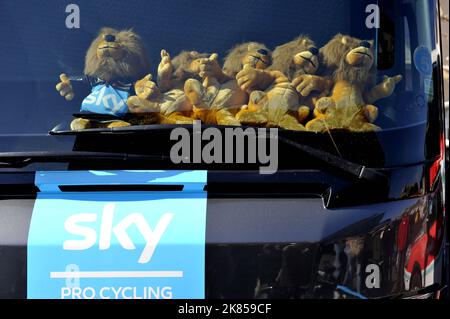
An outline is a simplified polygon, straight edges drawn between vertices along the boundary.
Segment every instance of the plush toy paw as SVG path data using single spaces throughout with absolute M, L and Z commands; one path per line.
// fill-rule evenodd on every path
M 304 74 L 297 77 L 292 81 L 292 85 L 301 96 L 306 97 L 310 95 L 313 91 L 322 92 L 327 90 L 327 81 L 323 78 L 319 76 L 313 75 Z
M 387 97 L 393 94 L 394 91 L 396 86 L 402 79 L 403 78 L 402 75 L 397 75 L 393 77 L 384 76 L 383 82 L 381 84 L 381 88 L 384 96 Z
M 94 127 L 93 123 L 89 120 L 87 119 L 77 118 L 73 120 L 70 125 L 71 130 L 82 130 L 92 128 Z
M 372 105 L 366 105 L 364 109 L 364 114 L 368 121 L 371 123 L 375 122 L 378 116 L 378 109 L 376 106 Z
M 315 118 L 309 121 L 305 126 L 308 131 L 319 132 L 324 132 L 330 129 L 333 129 L 338 126 L 336 123 L 340 123 L 341 119 L 337 111 L 335 101 L 330 97 L 324 97 L 319 99 L 318 99 L 315 105 L 314 114 Z
M 298 110 L 297 111 L 297 116 L 298 122 L 303 123 L 304 123 L 309 116 L 311 112 L 310 108 L 307 106 L 300 106 Z
M 324 117 L 320 117 L 322 118 L 316 118 L 310 121 L 305 125 L 306 129 L 306 130 L 314 132 L 325 132 L 329 129 L 330 129 L 326 122 L 326 118 Z
M 264 71 L 253 68 L 249 65 L 245 65 L 243 69 L 236 76 L 237 83 L 244 92 L 248 92 L 252 91 L 258 87 L 262 77 L 263 77 Z
M 158 67 L 158 78 L 161 79 L 170 79 L 174 70 L 170 55 L 169 54 L 166 50 L 162 50 L 161 53 L 161 59 L 160 63 Z
M 317 115 L 317 112 L 321 114 L 325 114 L 329 109 L 335 108 L 335 104 L 334 100 L 330 97 L 325 97 L 318 100 L 317 101 L 315 107 L 315 112 Z
M 218 61 L 218 56 L 217 54 L 213 54 L 208 58 L 204 58 L 200 59 L 199 64 L 199 75 L 201 78 L 212 77 L 219 79 L 223 76 L 223 74 L 222 69 Z
M 137 114 L 146 114 L 160 112 L 160 104 L 158 103 L 143 99 L 137 96 L 132 96 L 127 99 L 128 110 L 129 108 L 130 113 Z
M 149 74 L 142 79 L 136 82 L 135 87 L 136 95 L 140 98 L 144 100 L 148 100 L 155 97 L 159 96 L 161 93 L 158 87 L 155 82 L 152 81 L 152 76 L 153 75 Z
M 74 93 L 73 88 L 69 79 L 66 74 L 61 74 L 60 77 L 60 82 L 56 85 L 56 89 L 60 94 L 62 96 L 68 101 L 72 100 L 74 97 Z
M 184 91 L 186 95 L 186 96 L 192 105 L 199 107 L 204 106 L 204 96 L 206 92 L 206 88 L 202 85 L 202 83 L 195 79 L 189 79 L 185 82 L 184 87 Z
M 194 106 L 198 108 L 205 109 L 209 109 L 211 108 L 218 93 L 220 89 L 220 85 L 216 81 L 212 81 L 212 85 L 208 86 L 205 86 L 210 84 L 202 83 L 195 79 L 188 79 L 185 83 L 184 87 L 184 91 L 190 103 Z M 205 80 L 206 83 L 210 81 Z
M 106 127 L 107 128 L 124 127 L 130 126 L 131 124 L 127 122 L 119 120 L 115 121 L 113 121 L 107 124 Z

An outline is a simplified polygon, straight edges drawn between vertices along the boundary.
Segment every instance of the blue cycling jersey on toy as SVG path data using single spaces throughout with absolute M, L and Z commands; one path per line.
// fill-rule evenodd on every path
M 98 79 L 92 86 L 91 93 L 82 101 L 81 112 L 87 112 L 111 115 L 121 117 L 128 113 L 127 99 L 130 95 L 132 84 L 124 84 L 119 82 L 113 83 L 107 83 Z

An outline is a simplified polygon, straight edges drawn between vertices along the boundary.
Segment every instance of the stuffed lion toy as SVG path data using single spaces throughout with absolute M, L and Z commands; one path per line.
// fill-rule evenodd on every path
M 148 74 L 145 78 L 136 83 L 136 95 L 129 98 L 128 103 L 130 108 L 130 112 L 142 118 L 141 124 L 151 124 L 155 123 L 166 124 L 191 124 L 195 120 L 192 116 L 193 106 L 191 102 L 187 97 L 184 90 L 185 81 L 190 78 L 201 79 L 199 76 L 201 61 L 208 58 L 209 54 L 192 51 L 183 51 L 172 60 L 169 54 L 166 50 L 161 50 L 161 61 L 158 67 L 158 71 L 157 84 L 152 81 L 152 75 Z
M 297 92 L 299 96 L 299 105 L 296 116 L 299 122 L 303 124 L 307 120 L 314 109 L 316 101 L 321 97 L 328 95 L 331 85 L 331 81 L 326 77 L 318 75 L 320 69 L 319 50 L 317 49 L 313 40 L 306 36 L 300 35 L 299 37 L 285 44 L 279 46 L 273 51 L 273 58 L 274 62 L 270 69 L 279 71 L 286 75 Z
M 231 49 L 226 57 L 223 70 L 218 61 L 218 54 L 213 54 L 207 59 L 201 60 L 199 76 L 204 80 L 201 82 L 195 79 L 190 79 L 186 81 L 184 89 L 187 96 L 193 106 L 193 111 L 194 117 L 207 124 L 213 124 L 237 126 L 241 125 L 235 116 L 242 106 L 246 104 L 248 100 L 248 94 L 240 88 L 235 77 L 238 72 L 246 65 L 259 69 L 265 69 L 270 65 L 271 61 L 270 53 L 264 44 L 253 42 L 238 45 Z
M 235 46 L 230 50 L 228 52 L 224 60 L 223 69 L 223 73 L 230 79 L 235 80 L 238 73 L 247 65 L 259 70 L 263 70 L 269 67 L 272 63 L 272 53 L 264 44 L 256 42 L 245 42 Z
M 110 28 L 102 28 L 96 38 L 91 44 L 86 54 L 83 82 L 89 84 L 92 92 L 82 102 L 80 117 L 73 120 L 70 126 L 72 130 L 78 130 L 90 128 L 95 128 L 129 126 L 130 124 L 122 119 L 128 114 L 127 98 L 134 93 L 134 84 L 145 76 L 145 72 L 150 66 L 143 43 L 138 35 L 131 30 L 117 30 Z M 60 74 L 60 82 L 56 86 L 56 90 L 68 101 L 73 100 L 75 93 L 71 81 L 66 74 Z M 91 113 L 102 115 L 109 119 L 103 120 L 93 120 L 87 118 Z M 84 113 L 86 118 L 82 118 Z
M 248 106 L 242 109 L 235 117 L 242 123 L 266 127 L 279 127 L 291 130 L 305 130 L 305 127 L 298 121 L 306 119 L 310 112 L 310 106 L 300 104 L 299 95 L 291 82 L 295 80 L 300 86 L 301 82 L 299 77 L 309 74 L 314 74 L 318 68 L 318 63 L 317 56 L 314 44 L 312 40 L 305 36 L 301 36 L 296 39 L 283 45 L 279 46 L 273 51 L 272 60 L 272 65 L 265 70 L 247 67 L 237 75 L 238 82 L 242 89 L 250 93 Z M 310 92 L 304 95 L 308 96 Z
M 378 108 L 372 104 L 393 94 L 396 84 L 402 80 L 401 74 L 393 77 L 385 77 L 382 83 L 376 85 L 376 71 L 374 61 L 374 52 L 372 42 L 360 40 L 346 35 L 338 34 L 323 47 L 320 52 L 326 71 L 332 79 L 333 83 L 331 96 L 322 98 L 317 101 L 315 112 L 316 118 L 306 124 L 308 130 L 319 132 L 336 129 L 351 131 L 375 131 L 381 129 L 373 124 L 378 114 Z

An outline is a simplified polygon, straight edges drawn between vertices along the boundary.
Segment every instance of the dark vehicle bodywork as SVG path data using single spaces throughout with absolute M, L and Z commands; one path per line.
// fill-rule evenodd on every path
M 385 188 L 365 182 L 356 182 L 347 176 L 309 164 L 311 168 L 307 170 L 285 169 L 273 175 L 260 175 L 252 167 L 239 171 L 218 169 L 209 171 L 206 189 L 208 193 L 206 235 L 206 298 L 356 298 L 405 297 L 416 293 L 435 296 L 446 286 L 445 217 L 443 194 L 442 157 L 438 156 L 435 160 L 408 166 L 393 163 L 392 167 L 380 170 L 390 178 L 389 186 Z M 36 195 L 40 190 L 34 183 L 35 174 L 32 162 L 25 172 L 5 172 L 0 175 L 0 240 L 1 298 L 26 298 L 27 235 Z M 61 160 L 62 163 L 47 163 L 47 168 L 76 170 L 97 169 L 146 169 L 150 165 L 145 162 L 72 161 Z M 90 150 L 89 142 L 96 139 L 101 141 L 100 151 L 120 151 L 120 140 L 131 136 L 112 133 L 99 135 L 58 136 L 54 138 L 75 138 L 75 144 L 79 150 Z M 366 281 L 371 272 L 369 265 L 377 265 L 380 271 L 379 286 L 370 288 Z M 411 288 L 404 274 L 410 262 L 415 265 L 413 275 L 415 283 Z M 131 137 L 136 145 L 145 143 L 148 138 L 146 131 Z M 417 242 L 424 239 L 424 234 L 428 234 L 424 250 L 411 255 Z M 97 191 L 80 185 L 73 185 L 74 189 L 67 188 L 63 191 Z M 417 156 L 417 147 L 406 148 L 411 154 L 405 154 L 405 159 Z M 279 152 L 289 152 L 295 159 L 303 154 L 281 147 Z M 155 169 L 170 168 L 164 161 L 151 165 Z M 130 191 L 120 185 L 108 191 Z M 155 143 L 152 153 L 162 153 Z M 381 139 L 390 132 L 386 131 L 378 134 Z M 429 266 L 432 258 L 432 267 L 420 268 L 424 264 Z M 402 143 L 408 144 L 407 133 Z M 288 168 L 289 163 L 280 163 Z
M 386 203 L 329 209 L 325 208 L 322 198 L 300 198 L 267 194 L 263 199 L 242 194 L 238 196 L 209 195 L 207 210 L 206 249 L 206 298 L 333 298 L 345 292 L 338 289 L 342 286 L 367 297 L 397 296 L 406 293 L 404 275 L 408 260 L 407 253 L 423 232 L 429 232 L 432 225 L 436 223 L 440 233 L 435 239 L 426 241 L 427 248 L 420 257 L 435 259 L 431 277 L 421 278 L 421 284 L 414 288 L 432 287 L 434 292 L 439 290 L 444 279 L 444 234 L 442 198 L 442 188 L 439 186 L 426 196 Z M 20 186 L 16 185 L 16 194 L 2 199 L 0 267 L 2 271 L 0 296 L 4 298 L 26 298 L 26 266 L 27 234 L 34 203 L 33 195 L 18 194 Z M 365 283 L 367 275 L 366 268 L 370 263 L 380 266 L 380 288 L 367 289 Z M 271 183 L 269 187 L 281 187 Z M 407 221 L 407 227 L 402 226 Z

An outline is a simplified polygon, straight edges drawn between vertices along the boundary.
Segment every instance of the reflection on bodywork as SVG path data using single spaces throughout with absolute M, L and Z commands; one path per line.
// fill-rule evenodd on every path
M 206 276 L 217 284 L 206 293 L 215 298 L 237 298 L 241 297 L 262 298 L 333 298 L 337 299 L 348 298 L 375 298 L 379 296 L 400 296 L 408 291 L 428 287 L 441 280 L 440 270 L 443 251 L 443 212 L 439 198 L 440 192 L 432 194 L 433 201 L 429 201 L 425 198 L 418 199 L 414 204 L 406 208 L 404 212 L 393 219 L 382 215 L 359 222 L 335 233 L 318 243 L 303 243 L 267 244 L 263 246 L 249 245 L 237 246 L 225 245 L 215 248 L 207 245 L 207 255 L 214 264 L 209 265 Z M 368 286 L 366 279 L 370 274 L 368 265 L 379 269 L 379 285 Z M 232 282 L 239 281 L 239 290 L 233 290 Z M 365 233 L 364 227 L 373 228 L 371 232 Z M 220 272 L 216 266 L 219 260 L 221 265 Z M 410 275 L 411 264 L 413 271 Z

